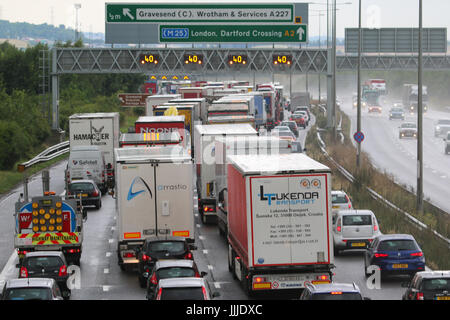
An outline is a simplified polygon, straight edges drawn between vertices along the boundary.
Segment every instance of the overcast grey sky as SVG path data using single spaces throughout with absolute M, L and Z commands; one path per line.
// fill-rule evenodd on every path
M 81 31 L 86 32 L 105 32 L 105 1 L 99 0 L 0 0 L 0 19 L 16 22 L 27 22 L 37 24 L 45 23 L 57 25 L 63 24 L 74 29 L 75 23 L 75 3 L 82 4 L 78 12 Z M 418 27 L 418 8 L 419 0 L 362 0 L 362 27 L 373 27 L 377 28 L 392 27 Z M 450 0 L 423 0 L 423 27 L 444 27 L 449 28 L 450 24 L 449 14 L 450 10 Z M 337 18 L 337 37 L 343 37 L 345 27 L 357 27 L 358 21 L 358 0 L 336 0 L 340 3 L 353 2 L 348 5 L 338 5 Z M 303 2 L 313 2 L 322 4 L 310 4 L 309 37 L 318 36 L 319 12 L 314 10 L 326 10 L 326 0 L 312 0 L 310 1 L 282 1 L 286 3 Z M 142 1 L 142 3 L 216 3 L 216 1 L 210 1 L 200 0 L 196 1 L 168 0 L 160 1 Z M 224 1 L 220 3 L 281 3 L 281 1 L 267 1 L 262 0 L 256 1 L 252 0 L 244 1 Z M 326 18 L 321 16 L 321 34 L 324 35 L 326 31 Z M 125 3 L 137 3 L 141 1 L 119 0 L 109 0 L 108 3 L 118 2 Z

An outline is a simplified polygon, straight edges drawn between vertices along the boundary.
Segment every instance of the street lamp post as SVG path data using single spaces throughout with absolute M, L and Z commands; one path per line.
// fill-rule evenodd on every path
M 418 55 L 418 105 L 417 109 L 418 113 L 418 132 L 417 155 L 417 206 L 417 210 L 419 214 L 423 214 L 423 127 L 423 108 L 422 97 L 423 93 L 422 78 L 422 50 L 423 52 L 422 43 L 422 0 L 419 0 L 419 25 L 418 46 L 419 50 Z
M 357 132 L 361 132 L 361 0 L 359 0 L 359 11 L 358 44 L 358 60 L 357 67 L 358 65 L 357 72 Z M 357 143 L 357 153 L 356 162 L 357 168 L 359 171 L 360 165 L 361 145 L 362 141 Z

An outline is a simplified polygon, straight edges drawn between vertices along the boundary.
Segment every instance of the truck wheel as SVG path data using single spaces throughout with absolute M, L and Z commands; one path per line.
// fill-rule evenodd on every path
M 235 273 L 235 263 L 234 265 L 235 254 L 231 246 L 229 246 L 228 253 L 228 269 L 232 274 L 233 279 L 237 279 L 237 277 Z

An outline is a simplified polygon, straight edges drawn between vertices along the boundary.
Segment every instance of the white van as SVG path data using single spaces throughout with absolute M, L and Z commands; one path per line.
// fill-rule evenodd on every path
M 66 187 L 71 181 L 88 179 L 94 181 L 102 192 L 102 193 L 106 193 L 107 189 L 106 176 L 106 166 L 104 156 L 98 146 L 76 146 L 78 147 L 73 147 L 70 153 L 66 171 Z

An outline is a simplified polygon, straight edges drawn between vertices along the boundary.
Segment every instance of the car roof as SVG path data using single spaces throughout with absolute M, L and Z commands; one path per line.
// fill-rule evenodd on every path
M 186 242 L 186 238 L 177 236 L 153 236 L 155 237 L 150 237 L 145 239 L 145 242 L 150 242 L 167 241 L 173 241 Z
M 192 260 L 188 259 L 165 259 L 167 260 L 161 259 L 163 260 L 158 260 L 155 265 L 155 268 L 158 269 L 163 268 L 176 267 L 193 268 L 195 264 L 196 263 Z
M 95 185 L 96 184 L 95 181 L 87 179 L 84 179 L 80 180 L 75 180 L 70 182 L 70 184 L 85 183 L 91 183 Z
M 339 194 L 346 195 L 348 194 L 344 191 L 340 190 L 333 190 L 332 189 L 331 194 Z
M 13 288 L 32 287 L 52 287 L 54 283 L 55 279 L 45 278 L 23 278 L 19 279 L 11 279 L 6 282 L 6 288 Z
M 64 254 L 60 251 L 37 251 L 33 252 L 30 252 L 26 253 L 25 257 L 27 258 L 32 257 L 51 256 L 64 257 Z
M 184 278 L 173 278 L 161 279 L 159 282 L 158 286 L 161 288 L 167 288 L 186 287 L 200 287 L 205 286 L 205 279 L 203 278 L 191 277 L 186 277 Z
M 316 284 L 318 285 L 309 284 L 308 286 L 311 292 L 316 293 L 324 293 L 337 291 L 348 292 L 355 292 L 360 293 L 360 290 L 358 286 L 354 283 L 329 283 L 327 284 Z
M 435 278 L 450 277 L 450 270 L 436 270 L 434 271 L 421 271 L 416 273 L 416 275 L 421 277 L 424 278 Z
M 343 210 L 339 210 L 339 212 L 338 213 L 342 215 L 374 215 L 372 216 L 376 215 L 370 210 L 364 209 L 347 209 Z
M 408 234 L 382 234 L 384 235 L 380 235 L 377 237 L 380 241 L 389 240 L 414 240 L 415 242 L 415 239 L 412 235 Z

